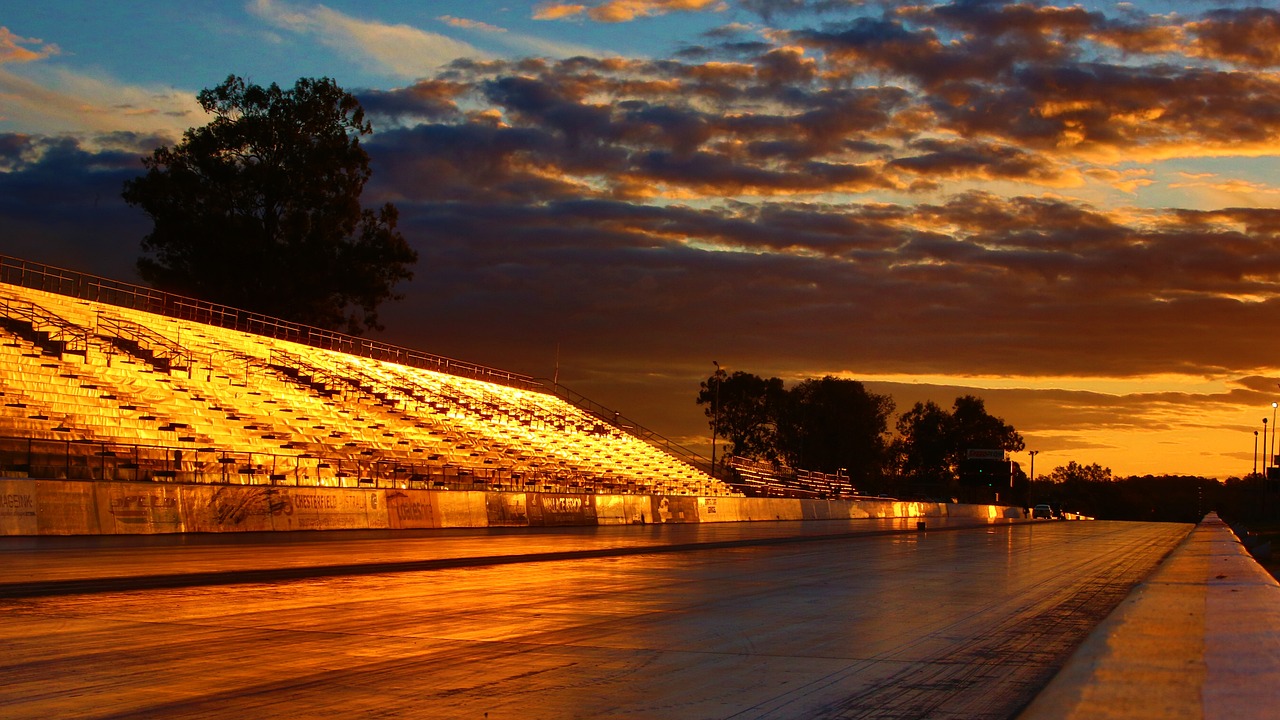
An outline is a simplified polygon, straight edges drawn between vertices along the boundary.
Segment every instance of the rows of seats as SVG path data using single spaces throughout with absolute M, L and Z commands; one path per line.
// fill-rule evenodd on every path
M 728 457 L 724 463 L 736 477 L 737 484 L 753 495 L 767 497 L 819 497 L 823 498 L 846 497 L 859 497 L 846 475 L 803 470 L 796 470 L 738 457 Z
M 296 482 L 300 484 L 513 489 L 570 492 L 631 492 L 711 495 L 734 494 L 729 487 L 683 461 L 548 392 L 510 386 L 366 358 L 9 285 L 0 285 L 0 307 L 13 310 L 0 319 L 0 369 L 4 379 L 0 424 L 0 452 L 7 470 L 99 477 L 147 477 L 216 482 Z M 87 349 L 58 344 L 68 334 L 90 338 Z M 57 323 L 56 334 L 42 325 Z M 44 466 L 31 458 L 47 456 Z M 21 440 L 28 440 L 24 459 Z

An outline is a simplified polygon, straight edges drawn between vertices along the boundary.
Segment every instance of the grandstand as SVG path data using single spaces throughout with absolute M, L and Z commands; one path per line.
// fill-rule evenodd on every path
M 311 328 L 134 286 L 0 256 L 0 477 L 210 484 L 566 493 L 728 496 L 740 494 L 696 466 L 697 458 L 611 414 L 568 401 L 563 389 L 523 376 Z
M 833 474 L 792 468 L 782 465 L 740 457 L 730 456 L 724 462 L 734 479 L 734 485 L 754 497 L 810 498 L 863 498 L 852 485 L 846 473 Z

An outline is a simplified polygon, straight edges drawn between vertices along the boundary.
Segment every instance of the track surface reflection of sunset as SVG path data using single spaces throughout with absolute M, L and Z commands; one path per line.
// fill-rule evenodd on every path
M 263 538 L 128 542 L 1 543 L 6 583 L 94 576 L 116 584 L 87 592 L 0 600 L 0 633 L 5 647 L 0 705 L 4 717 L 132 717 L 685 718 L 1009 718 L 1030 700 L 1092 627 L 1187 534 L 1187 525 L 1064 521 L 882 534 L 902 520 L 835 526 L 820 529 L 832 537 L 780 542 L 795 533 L 813 532 L 814 524 L 770 523 L 673 528 L 570 529 L 538 532 L 457 531 L 410 537 L 339 536 L 268 545 Z M 595 548 L 597 556 L 361 574 L 356 572 L 238 584 L 193 582 L 184 587 L 129 589 L 146 571 L 210 573 L 438 558 L 480 558 L 488 554 L 551 553 Z M 671 544 L 720 543 L 712 548 L 671 551 Z

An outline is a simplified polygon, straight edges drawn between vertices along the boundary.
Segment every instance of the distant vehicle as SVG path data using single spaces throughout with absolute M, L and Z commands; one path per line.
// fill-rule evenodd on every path
M 1032 519 L 1052 519 L 1055 517 L 1051 506 L 1047 504 L 1037 504 L 1032 511 Z

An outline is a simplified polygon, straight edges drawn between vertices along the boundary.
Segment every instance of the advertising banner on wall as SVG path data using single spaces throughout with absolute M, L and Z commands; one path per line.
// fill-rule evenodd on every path
M 529 515 L 527 510 L 526 493 L 514 493 L 488 492 L 485 497 L 487 518 L 489 527 L 524 527 L 529 525 Z
M 742 520 L 742 497 L 699 497 L 699 522 L 734 522 Z
M 275 530 L 312 530 L 383 528 L 388 527 L 384 491 L 336 488 L 276 488 L 278 492 L 279 513 L 273 513 L 273 522 Z
M 430 491 L 420 490 L 387 490 L 386 495 L 388 520 L 391 528 L 398 529 L 412 529 L 437 528 L 441 526 L 434 500 L 437 494 Z
M 699 507 L 698 498 L 694 496 L 654 496 L 654 521 L 661 523 L 692 523 L 699 522 Z
M 529 495 L 529 524 L 535 526 L 553 526 L 596 525 L 595 496 L 582 494 L 566 494 L 538 493 Z
M 0 479 L 0 535 L 33 535 L 38 533 L 37 515 L 36 481 L 23 479 Z
M 273 529 L 272 514 L 282 512 L 283 504 L 279 499 L 277 489 L 269 486 L 213 485 L 209 486 L 183 486 L 181 496 L 182 508 L 186 527 L 188 532 L 226 532 L 269 531 Z
M 184 531 L 180 500 L 180 488 L 176 486 L 155 484 L 102 482 L 94 485 L 96 499 L 98 522 L 102 532 L 110 534 L 134 534 L 175 533 Z

